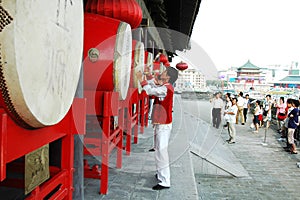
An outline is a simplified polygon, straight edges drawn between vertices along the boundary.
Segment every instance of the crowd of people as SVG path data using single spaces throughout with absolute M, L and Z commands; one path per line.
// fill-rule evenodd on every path
M 253 129 L 253 133 L 257 134 L 262 127 L 266 129 L 270 127 L 272 120 L 275 120 L 277 124 L 277 130 L 280 135 L 281 133 L 281 140 L 286 140 L 286 144 L 285 150 L 293 154 L 297 154 L 296 139 L 299 139 L 300 128 L 299 123 L 300 99 L 292 99 L 290 98 L 285 101 L 284 97 L 279 97 L 279 102 L 275 99 L 271 99 L 271 95 L 267 94 L 263 100 L 250 100 L 248 93 L 244 96 L 243 92 L 240 92 L 237 97 L 233 96 L 229 93 L 225 94 L 224 101 L 221 97 L 221 93 L 216 93 L 213 99 L 211 99 L 212 107 L 212 123 L 214 128 L 220 129 L 222 118 L 223 118 L 224 125 L 222 125 L 228 129 L 229 139 L 226 141 L 230 144 L 234 144 L 236 141 L 236 132 L 235 125 L 241 123 L 242 126 L 246 124 L 248 112 L 251 117 L 251 128 Z

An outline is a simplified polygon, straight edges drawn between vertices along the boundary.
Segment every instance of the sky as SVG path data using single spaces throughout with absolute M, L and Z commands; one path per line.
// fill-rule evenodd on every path
M 201 50 L 203 54 L 207 54 L 203 60 L 215 66 L 215 70 L 220 70 L 227 69 L 232 66 L 239 67 L 243 65 L 249 60 L 255 65 L 262 67 L 270 65 L 289 65 L 293 62 L 300 62 L 300 0 L 202 0 L 200 7 L 191 37 L 192 49 L 184 53 L 190 53 Z M 193 60 L 198 60 L 194 56 Z M 199 64 L 195 63 L 196 67 Z

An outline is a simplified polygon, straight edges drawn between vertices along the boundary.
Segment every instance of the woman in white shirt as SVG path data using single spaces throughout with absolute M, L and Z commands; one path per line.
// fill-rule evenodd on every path
M 236 98 L 232 98 L 232 105 L 229 109 L 228 107 L 227 113 L 226 111 L 225 114 L 229 115 L 228 124 L 228 130 L 229 136 L 230 138 L 226 141 L 230 144 L 234 144 L 236 140 L 236 131 L 235 126 L 236 116 L 238 111 L 238 107 L 236 105 L 237 100 Z

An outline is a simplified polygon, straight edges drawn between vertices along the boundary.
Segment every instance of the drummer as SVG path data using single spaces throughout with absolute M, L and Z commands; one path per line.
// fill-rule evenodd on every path
M 155 96 L 152 117 L 152 123 L 154 128 L 155 140 L 155 148 L 154 146 L 157 172 L 156 176 L 159 182 L 159 183 L 151 188 L 154 190 L 159 190 L 166 189 L 170 188 L 170 171 L 169 164 L 168 147 L 168 143 L 172 128 L 172 115 L 173 101 L 174 89 L 172 84 L 174 84 L 178 77 L 178 72 L 175 68 L 169 67 L 159 75 L 154 76 L 154 78 L 150 80 L 146 80 L 141 72 L 137 72 L 136 76 L 140 82 L 147 94 Z

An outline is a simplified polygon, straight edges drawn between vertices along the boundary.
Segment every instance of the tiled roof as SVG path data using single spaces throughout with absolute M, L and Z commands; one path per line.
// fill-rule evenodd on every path
M 290 75 L 280 80 L 281 81 L 298 82 L 300 83 L 300 76 Z
M 251 60 L 248 60 L 247 63 L 237 69 L 239 70 L 244 69 L 242 70 L 247 69 L 252 69 L 259 70 L 260 68 L 254 65 L 249 61 Z

